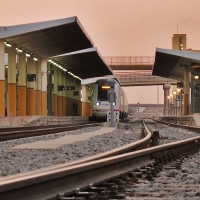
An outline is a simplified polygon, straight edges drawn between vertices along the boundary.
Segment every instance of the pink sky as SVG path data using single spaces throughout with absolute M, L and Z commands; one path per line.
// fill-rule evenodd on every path
M 199 40 L 200 34 L 200 17 L 199 12 L 200 4 L 200 0 L 36 0 L 32 1 L 20 0 L 0 0 L 0 26 L 4 26 L 21 24 L 65 18 L 73 16 L 77 16 L 88 34 L 98 49 L 102 56 L 154 56 L 156 47 L 172 49 L 172 35 L 177 32 L 177 23 L 178 25 L 178 33 L 187 34 L 187 48 L 200 49 L 200 44 Z M 125 90 L 127 93 L 129 103 L 137 103 L 143 94 L 143 103 L 157 103 L 157 86 L 148 86 L 146 87 L 126 87 Z M 163 104 L 163 93 L 162 86 L 159 86 L 159 102 Z

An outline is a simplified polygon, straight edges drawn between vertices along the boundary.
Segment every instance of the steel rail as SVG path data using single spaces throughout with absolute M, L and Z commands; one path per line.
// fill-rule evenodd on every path
M 32 171 L 28 172 L 30 176 L 32 173 L 33 175 L 37 172 L 39 173 L 44 171 L 47 172 L 52 170 L 59 169 L 70 166 L 84 163 L 88 162 L 105 158 L 121 154 L 131 151 L 135 151 L 140 149 L 147 148 L 149 145 L 152 134 L 149 130 L 147 133 L 146 131 L 145 137 L 140 140 L 137 141 L 112 150 L 99 154 L 78 160 L 63 164 L 59 164 L 54 166 L 45 167 L 45 168 Z M 8 180 L 11 179 L 12 181 L 12 176 L 4 177 Z M 22 174 L 16 174 L 15 177 L 20 176 L 20 177 L 24 175 Z M 25 176 L 27 175 L 25 174 L 24 174 Z
M 170 126 L 183 128 L 191 131 L 195 131 L 199 133 L 200 133 L 200 127 L 196 126 L 190 126 L 182 124 L 178 124 L 174 123 L 166 122 L 158 120 L 153 119 L 155 120 L 154 121 L 164 124 L 170 125 Z
M 44 169 L 39 173 L 32 174 L 33 172 L 20 175 L 15 175 L 5 178 L 0 178 L 0 199 L 11 199 L 11 198 L 24 200 L 25 199 L 57 199 L 56 194 L 64 194 L 69 195 L 75 192 L 77 188 L 83 190 L 89 188 L 90 184 L 96 185 L 109 180 L 120 175 L 129 173 L 132 170 L 150 163 L 152 162 L 152 155 L 174 149 L 176 151 L 184 149 L 195 144 L 200 144 L 200 135 L 198 137 L 153 147 L 119 155 L 89 162 L 83 163 L 54 170 L 53 168 L 49 171 L 45 171 Z M 147 136 L 150 132 L 145 125 Z
M 34 136 L 38 136 L 43 135 L 56 133 L 66 131 L 74 130 L 87 127 L 92 127 L 100 125 L 100 123 L 89 123 L 85 124 L 87 123 L 82 123 L 80 124 L 75 124 L 74 126 L 68 125 L 61 125 L 60 127 L 48 128 L 46 127 L 44 130 L 42 127 L 42 129 L 35 127 L 37 129 L 30 130 L 20 130 L 8 132 L 0 132 L 0 141 L 2 141 L 10 139 L 15 139 L 29 137 Z
M 10 127 L 4 127 L 0 128 L 0 133 L 3 132 L 19 131 L 26 130 L 40 129 L 55 128 L 60 127 L 69 126 L 71 122 L 70 120 L 70 123 L 60 124 L 61 125 L 56 124 L 52 125 L 48 125 L 32 126 L 26 126 Z M 88 123 L 88 124 L 93 122 L 85 121 L 83 122 L 76 122 L 75 124 L 79 125 L 87 123 Z

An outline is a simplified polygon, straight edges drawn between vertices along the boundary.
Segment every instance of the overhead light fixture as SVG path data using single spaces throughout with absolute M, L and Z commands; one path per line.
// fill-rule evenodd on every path
M 34 61 L 38 61 L 38 59 L 34 57 Z
M 17 48 L 15 49 L 19 52 L 23 52 L 21 49 Z
M 6 42 L 3 43 L 8 47 L 12 47 L 12 45 Z
M 30 57 L 30 54 L 26 53 L 26 57 Z
M 199 76 L 194 76 L 195 80 L 198 80 Z
M 62 71 L 67 71 L 67 69 L 66 69 L 59 64 L 50 59 L 48 59 L 48 63 L 49 62 L 58 67 L 58 68 L 64 70 Z

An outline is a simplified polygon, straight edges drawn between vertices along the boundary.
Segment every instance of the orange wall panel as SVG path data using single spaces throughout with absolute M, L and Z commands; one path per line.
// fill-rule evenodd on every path
M 62 96 L 57 96 L 57 110 L 58 116 L 62 116 Z
M 31 115 L 29 116 L 33 115 L 37 115 L 35 113 L 35 92 L 33 88 L 27 88 L 27 115 Z
M 26 86 L 18 86 L 18 116 L 26 116 Z
M 9 107 L 9 111 L 8 115 L 11 116 L 16 116 L 16 84 L 14 83 L 8 83 L 8 95 L 9 99 L 8 101 Z
M 62 116 L 66 116 L 66 98 L 64 97 L 62 97 Z
M 82 116 L 91 116 L 91 103 L 83 102 L 82 103 Z
M 82 116 L 82 102 L 81 101 L 77 101 L 78 105 L 78 116 Z
M 53 99 L 54 97 L 54 116 L 58 116 L 57 109 L 57 94 L 54 94 Z
M 41 109 L 42 113 L 40 113 L 44 116 L 47 116 L 47 92 L 46 91 L 42 91 L 42 97 L 41 95 L 42 99 L 42 102 L 41 100 L 42 104 L 42 111 Z
M 38 102 L 38 115 L 42 115 L 42 110 L 41 112 L 42 108 L 41 100 L 42 102 L 41 97 L 41 90 L 38 90 L 38 100 L 37 104 Z M 37 98 L 36 100 L 37 101 Z
M 5 81 L 4 80 L 0 80 L 0 116 L 5 116 Z
M 35 115 L 42 115 L 41 112 L 41 108 L 42 110 L 41 105 L 42 107 L 41 100 L 41 91 L 39 90 L 34 90 L 35 100 Z
M 64 115 L 68 116 L 68 106 L 69 102 L 68 101 L 68 97 L 64 97 L 66 98 L 66 114 Z
M 68 97 L 66 97 L 66 116 L 70 116 L 70 107 L 71 109 L 70 104 L 70 98 Z

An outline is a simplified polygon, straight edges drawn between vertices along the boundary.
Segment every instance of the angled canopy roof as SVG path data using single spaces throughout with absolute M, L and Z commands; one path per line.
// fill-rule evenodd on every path
M 104 76 L 109 75 L 113 75 L 113 73 L 109 66 L 107 65 L 97 50 L 98 49 L 94 47 L 92 48 L 86 49 L 74 52 L 56 56 L 49 58 L 59 63 L 63 66 L 70 72 L 74 74 L 82 79 Z
M 94 84 L 97 80 L 104 79 L 115 79 L 120 85 L 120 83 L 118 79 L 115 75 L 110 75 L 106 76 L 100 77 L 89 78 L 81 80 L 81 85 L 85 85 Z
M 20 25 L 4 27 L 0 27 L 0 39 L 4 39 L 5 41 L 18 47 L 24 50 L 28 53 L 32 53 L 34 56 L 38 57 L 47 58 L 53 56 L 62 54 L 87 48 L 93 47 L 93 43 L 81 25 L 77 17 L 68 18 L 56 20 Z
M 184 74 L 184 70 L 183 66 L 200 65 L 200 53 L 193 52 L 189 51 L 173 50 L 156 48 L 156 51 L 155 62 L 154 62 L 152 74 L 155 75 L 159 76 L 173 79 L 178 80 L 183 80 Z

